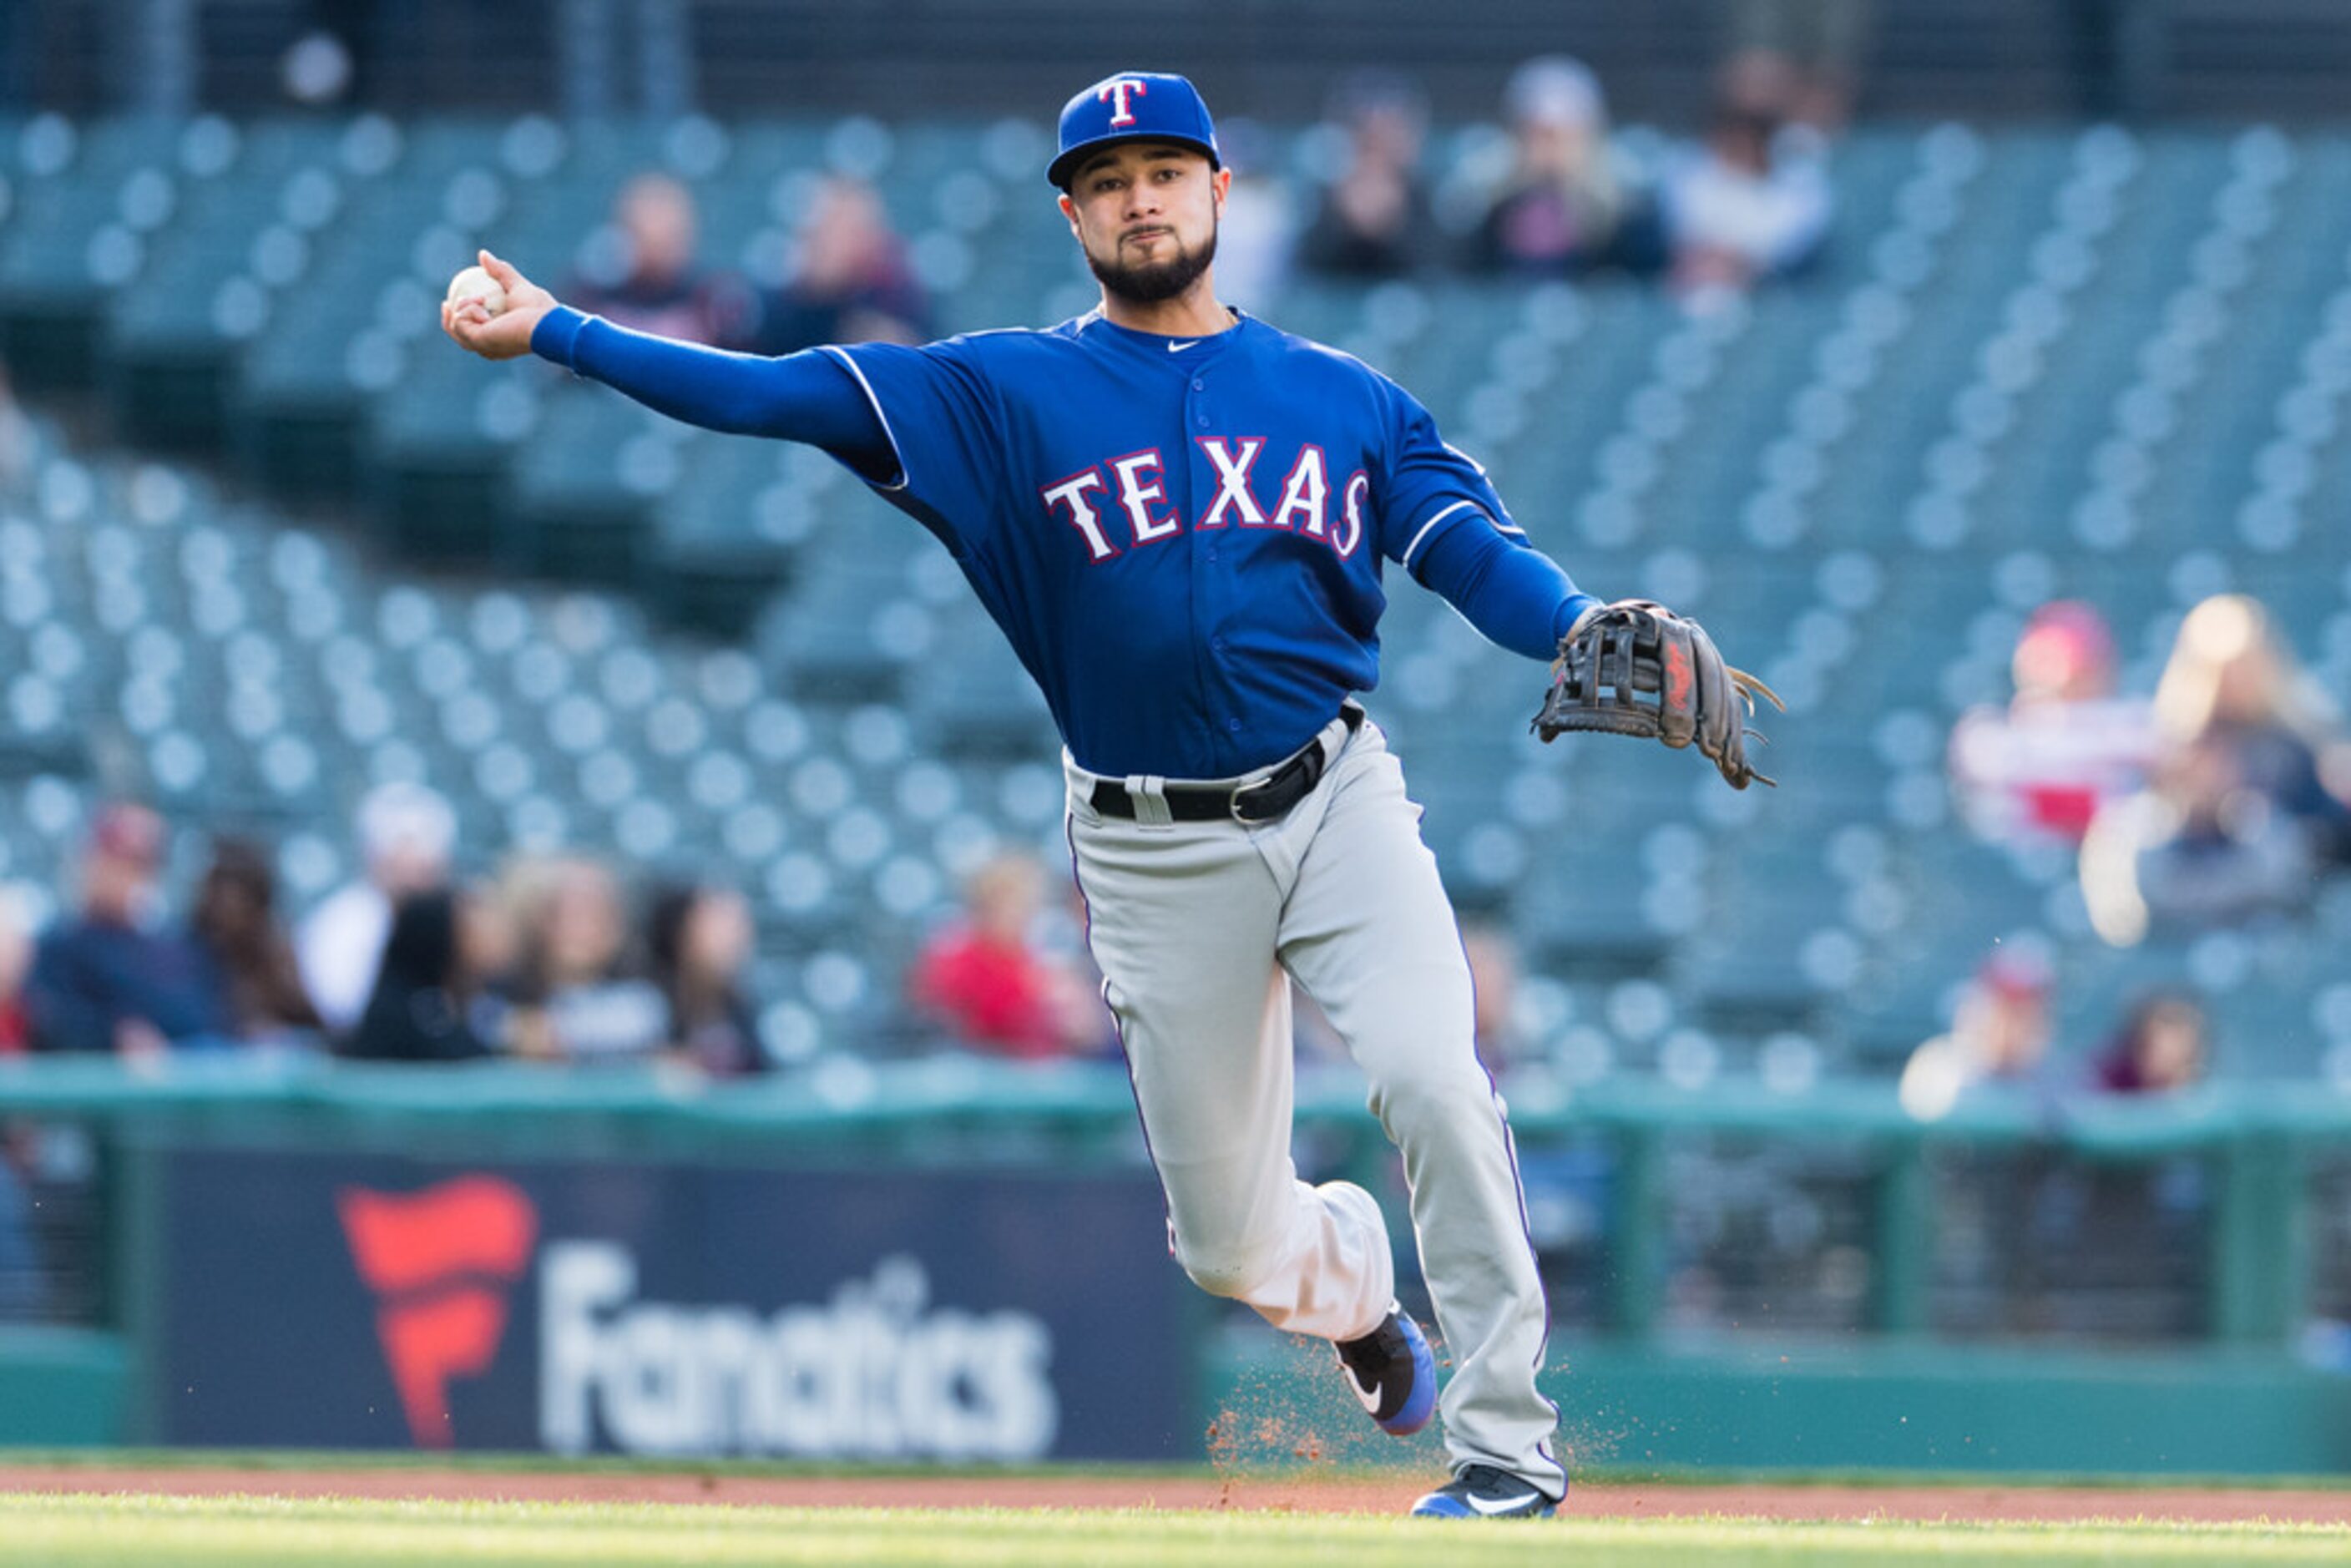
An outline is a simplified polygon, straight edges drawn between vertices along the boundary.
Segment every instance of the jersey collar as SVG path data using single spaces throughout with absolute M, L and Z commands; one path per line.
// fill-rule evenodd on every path
M 1099 307 L 1079 321 L 1081 334 L 1099 331 L 1144 356 L 1182 368 L 1218 355 L 1255 324 L 1253 319 L 1238 308 L 1227 306 L 1235 324 L 1225 330 L 1193 339 L 1139 330 L 1118 325 L 1102 314 Z

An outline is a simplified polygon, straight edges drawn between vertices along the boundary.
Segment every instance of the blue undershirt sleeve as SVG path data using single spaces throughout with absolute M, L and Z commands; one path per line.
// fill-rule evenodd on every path
M 813 349 L 777 358 L 737 353 L 639 332 L 559 306 L 536 324 L 530 340 L 533 352 L 583 377 L 602 382 L 665 415 L 712 430 L 786 439 L 820 447 L 868 479 L 883 482 L 894 476 L 897 456 L 875 408 L 847 369 L 834 357 Z
M 1411 568 L 1416 579 L 1448 601 L 1480 633 L 1502 647 L 1546 662 L 1557 654 L 1559 642 L 1581 612 L 1598 601 L 1578 591 L 1565 571 L 1543 553 L 1488 526 L 1458 526 L 1440 531 L 1426 547 Z

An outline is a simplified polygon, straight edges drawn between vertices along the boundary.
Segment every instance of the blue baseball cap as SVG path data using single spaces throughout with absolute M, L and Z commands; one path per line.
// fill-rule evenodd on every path
M 1191 147 L 1207 156 L 1213 167 L 1223 167 L 1212 120 L 1203 98 L 1186 78 L 1172 74 L 1125 72 L 1113 75 L 1074 95 L 1060 114 L 1059 152 L 1047 171 L 1050 183 L 1065 190 L 1076 165 L 1087 155 L 1109 146 L 1142 140 L 1172 141 Z

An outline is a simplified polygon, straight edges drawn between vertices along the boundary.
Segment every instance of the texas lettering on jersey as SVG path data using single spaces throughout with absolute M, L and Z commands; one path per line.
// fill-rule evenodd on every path
M 1196 438 L 1215 478 L 1215 495 L 1187 524 L 1196 532 L 1231 527 L 1286 530 L 1317 539 L 1344 559 L 1352 558 L 1363 541 L 1371 479 L 1358 468 L 1334 492 L 1322 446 L 1310 443 L 1299 444 L 1269 508 L 1260 499 L 1254 473 L 1270 444 L 1264 436 Z M 1130 549 L 1174 538 L 1187 527 L 1167 495 L 1165 463 L 1157 447 L 1104 460 L 1040 488 L 1046 511 L 1081 535 L 1091 563 L 1105 562 Z
M 1426 411 L 1403 389 L 1358 360 L 1243 316 L 1209 339 L 1176 340 L 1120 327 L 1095 313 L 1047 329 L 982 332 L 917 348 L 876 343 L 825 350 L 870 398 L 896 463 L 869 484 L 943 540 L 1045 696 L 1073 760 L 1094 773 L 1207 779 L 1235 777 L 1288 756 L 1328 724 L 1348 696 L 1375 689 L 1389 565 L 1409 573 L 1465 530 L 1526 547 L 1479 466 L 1445 444 Z M 1517 647 L 1552 651 L 1556 614 L 1573 587 L 1545 560 L 1531 588 L 1508 570 L 1480 573 L 1492 582 L 1520 581 Z

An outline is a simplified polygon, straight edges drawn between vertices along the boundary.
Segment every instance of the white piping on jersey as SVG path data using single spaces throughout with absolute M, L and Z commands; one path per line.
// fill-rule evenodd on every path
M 832 345 L 820 345 L 822 351 L 831 355 L 845 366 L 856 380 L 875 413 L 891 444 L 898 476 L 894 483 L 874 486 L 877 489 L 884 491 L 903 490 L 909 485 L 911 476 L 904 454 L 892 428 L 885 410 L 862 369 L 843 348 Z
M 1442 442 L 1445 448 L 1454 455 L 1468 465 L 1482 479 L 1488 477 L 1488 472 L 1484 465 L 1472 456 L 1449 442 Z
M 1478 503 L 1467 499 L 1458 501 L 1442 509 L 1427 520 L 1416 534 L 1403 553 L 1400 563 L 1409 571 L 1412 557 L 1427 536 L 1439 523 L 1455 513 L 1464 509 L 1479 509 Z

